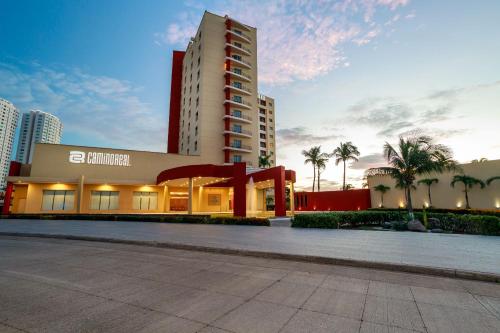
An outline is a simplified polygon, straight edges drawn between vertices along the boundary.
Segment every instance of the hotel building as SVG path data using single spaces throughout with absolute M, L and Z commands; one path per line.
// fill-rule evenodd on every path
M 183 212 L 188 213 L 225 213 L 243 217 L 266 212 L 266 194 L 272 192 L 274 197 L 274 213 L 265 213 L 283 217 L 288 209 L 293 211 L 293 199 L 288 208 L 286 204 L 286 186 L 292 198 L 296 172 L 275 165 L 274 124 L 275 120 L 274 99 L 257 94 L 257 60 L 256 29 L 232 19 L 205 12 L 196 35 L 191 39 L 185 51 L 174 51 L 173 56 L 167 153 L 160 153 L 39 143 L 35 143 L 31 164 L 13 162 L 10 169 L 3 213 L 110 213 L 114 214 Z M 258 169 L 259 154 L 272 155 L 272 168 Z
M 175 51 L 173 60 L 168 153 L 203 156 L 205 161 L 218 164 L 230 164 L 236 162 L 244 162 L 251 167 L 258 167 L 258 159 L 261 154 L 274 154 L 274 102 L 271 98 L 257 94 L 257 33 L 256 29 L 232 19 L 205 12 L 195 37 L 191 39 L 185 51 Z
M 0 190 L 4 189 L 6 185 L 6 178 L 8 174 L 11 157 L 14 138 L 19 118 L 19 111 L 11 102 L 0 98 Z
M 49 143 L 58 144 L 61 142 L 62 130 L 63 127 L 61 121 L 54 115 L 38 110 L 32 110 L 28 113 L 24 113 L 22 117 L 21 128 L 17 147 L 16 160 L 24 164 L 31 163 L 32 157 L 34 151 L 35 143 Z

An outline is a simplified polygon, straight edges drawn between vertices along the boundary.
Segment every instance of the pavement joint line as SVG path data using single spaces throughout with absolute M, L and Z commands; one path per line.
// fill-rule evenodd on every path
M 493 312 L 487 307 L 486 306 L 478 297 L 477 299 L 477 295 L 471 294 L 474 299 L 481 304 L 482 307 L 489 313 L 494 317 L 499 319 L 500 321 L 500 316 L 497 314 Z
M 290 270 L 285 276 L 281 278 L 276 280 L 272 283 L 266 287 L 265 287 L 260 291 L 251 297 L 245 300 L 244 302 L 229 310 L 223 314 L 219 316 L 210 322 L 209 325 L 214 325 L 214 326 L 214 327 L 218 328 L 220 327 L 215 326 L 215 322 L 239 308 L 245 304 L 249 303 L 252 300 L 260 301 L 261 300 L 256 300 L 256 297 L 261 294 L 266 290 L 270 288 L 274 285 L 280 281 L 289 274 L 292 272 Z
M 325 274 L 325 275 L 320 283 L 316 286 L 312 292 L 299 306 L 295 312 L 280 329 L 278 332 L 278 333 L 282 331 L 286 326 L 296 315 L 299 311 L 304 310 L 304 308 L 303 307 L 312 296 L 320 287 L 328 277 L 329 276 L 331 276 L 329 274 Z
M 361 330 L 364 320 L 363 320 L 366 307 L 367 297 L 368 299 L 368 294 L 371 282 L 371 280 L 369 280 L 368 283 L 368 287 L 366 288 L 366 292 L 364 295 L 363 309 L 361 314 L 360 325 L 358 331 L 359 332 L 361 332 Z
M 413 298 L 413 300 L 417 308 L 419 315 L 424 327 L 426 333 L 427 331 L 428 333 L 428 329 L 419 306 L 418 302 L 417 302 L 413 292 L 413 290 L 411 287 L 409 288 Z
M 360 267 L 417 274 L 438 276 L 471 280 L 493 282 L 500 283 L 500 275 L 498 274 L 474 271 L 424 266 L 360 260 L 317 256 L 309 255 L 298 255 L 282 253 L 214 247 L 167 242 L 147 241 L 131 240 L 101 237 L 57 234 L 25 233 L 9 232 L 0 232 L 0 235 L 6 236 L 29 237 L 60 239 L 78 240 L 137 245 L 184 250 L 223 254 L 238 255 L 243 256 L 304 262 L 355 267 Z

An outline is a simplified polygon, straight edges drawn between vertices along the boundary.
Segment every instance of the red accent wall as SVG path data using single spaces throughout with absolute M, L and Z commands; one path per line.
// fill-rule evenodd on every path
M 368 189 L 361 189 L 357 190 L 337 191 L 309 192 L 295 192 L 295 209 L 299 211 L 346 211 L 365 210 L 371 207 L 370 190 Z
M 169 153 L 179 153 L 179 138 L 180 122 L 182 82 L 183 64 L 183 60 L 185 53 L 184 51 L 173 51 L 173 53 L 171 83 L 170 101 L 169 120 L 168 140 L 167 151 Z
M 4 201 L 4 205 L 2 209 L 2 214 L 6 215 L 10 214 L 10 207 L 13 193 L 14 187 L 12 182 L 8 182 L 7 187 L 5 193 Z M 16 161 L 11 161 L 8 176 L 18 176 L 20 175 L 21 167 L 21 163 L 20 163 Z

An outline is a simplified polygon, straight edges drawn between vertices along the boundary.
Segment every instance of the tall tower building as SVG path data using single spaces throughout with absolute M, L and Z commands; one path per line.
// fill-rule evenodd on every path
M 11 102 L 0 98 L 0 189 L 4 189 L 6 185 L 6 180 L 9 170 L 12 151 L 13 142 L 19 118 L 19 111 Z
M 19 137 L 16 156 L 16 160 L 24 164 L 31 163 L 32 156 L 34 151 L 35 143 L 48 143 L 59 144 L 61 140 L 63 126 L 59 118 L 51 114 L 38 110 L 32 110 L 28 113 L 24 113 L 22 117 L 21 129 Z
M 275 152 L 276 154 L 275 137 L 275 103 L 273 98 L 259 94 L 257 102 L 259 111 L 258 110 L 259 132 L 259 156 L 270 156 L 269 160 L 272 167 L 276 165 L 276 159 Z
M 259 105 L 260 101 L 257 89 L 257 30 L 227 16 L 223 17 L 205 11 L 196 34 L 188 44 L 186 51 L 174 51 L 173 60 L 170 110 L 168 152 L 189 155 L 201 155 L 206 163 L 221 164 L 230 164 L 236 162 L 245 162 L 250 166 L 257 167 L 262 142 L 261 137 L 261 125 L 259 119 Z M 274 110 L 270 111 L 270 107 L 265 106 L 266 115 L 272 114 L 272 118 L 266 118 L 265 142 L 266 154 L 274 150 L 274 126 L 267 122 L 274 122 Z M 265 103 L 274 104 L 273 99 L 265 97 Z M 268 132 L 271 127 L 273 133 Z

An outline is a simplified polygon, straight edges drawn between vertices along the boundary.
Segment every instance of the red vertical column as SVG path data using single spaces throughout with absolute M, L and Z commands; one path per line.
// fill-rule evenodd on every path
M 171 83 L 170 101 L 169 118 L 169 124 L 168 137 L 167 152 L 177 154 L 179 151 L 179 140 L 180 118 L 182 87 L 183 60 L 185 53 L 184 51 L 173 51 L 173 53 Z
M 14 188 L 14 184 L 12 182 L 8 182 L 5 194 L 4 201 L 4 205 L 2 210 L 2 214 L 6 215 L 10 214 L 10 208 L 12 200 L 12 196 Z M 20 174 L 21 167 L 21 163 L 15 161 L 11 161 L 8 175 L 11 176 L 19 176 Z
M 241 217 L 246 217 L 246 163 L 234 163 L 233 170 L 233 179 L 234 205 L 233 212 L 234 216 Z
M 282 165 L 278 167 L 274 168 L 274 182 L 275 204 L 275 216 L 279 217 L 286 216 L 286 193 L 285 186 L 286 188 L 285 169 Z

